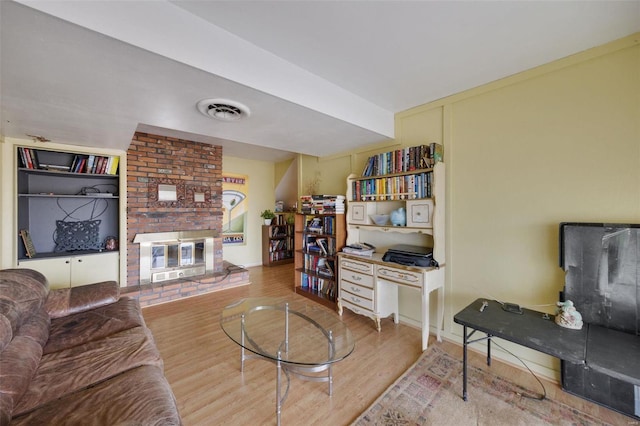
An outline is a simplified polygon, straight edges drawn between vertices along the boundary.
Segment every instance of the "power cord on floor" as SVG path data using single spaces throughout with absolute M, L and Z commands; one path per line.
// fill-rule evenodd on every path
M 537 376 L 522 359 L 493 340 L 490 341 L 501 349 L 517 359 L 531 374 L 539 383 L 543 391 L 542 395 L 536 396 L 526 394 L 522 394 L 518 393 L 522 397 L 541 401 L 545 399 L 547 395 L 545 386 L 542 382 Z

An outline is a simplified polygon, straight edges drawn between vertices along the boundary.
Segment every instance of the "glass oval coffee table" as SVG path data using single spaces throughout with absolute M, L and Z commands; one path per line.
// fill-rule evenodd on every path
M 295 300 L 280 298 L 245 298 L 225 307 L 222 312 L 220 322 L 223 331 L 236 343 L 241 347 L 241 372 L 244 368 L 244 361 L 251 358 L 265 359 L 276 363 L 276 408 L 277 424 L 280 425 L 281 408 L 288 394 L 291 374 L 304 380 L 328 382 L 328 392 L 331 397 L 333 380 L 332 365 L 350 355 L 354 349 L 355 342 L 349 330 L 336 313 L 311 301 Z M 286 377 L 286 387 L 283 394 L 281 383 L 282 371 Z

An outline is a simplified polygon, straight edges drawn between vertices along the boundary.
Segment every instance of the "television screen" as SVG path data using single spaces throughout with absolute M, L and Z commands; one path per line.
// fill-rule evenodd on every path
M 564 300 L 571 300 L 586 322 L 640 335 L 640 224 L 570 223 L 561 223 L 560 228 L 560 265 L 565 272 Z

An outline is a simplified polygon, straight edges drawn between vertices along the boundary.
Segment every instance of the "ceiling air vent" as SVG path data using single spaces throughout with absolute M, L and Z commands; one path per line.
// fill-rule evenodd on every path
M 242 104 L 237 102 L 225 99 L 204 99 L 197 103 L 197 108 L 203 115 L 223 121 L 237 121 L 249 116 L 250 112 L 249 108 Z

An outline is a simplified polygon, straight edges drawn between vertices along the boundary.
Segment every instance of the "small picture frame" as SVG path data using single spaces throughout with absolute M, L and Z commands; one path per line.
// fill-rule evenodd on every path
M 35 257 L 36 253 L 36 251 L 31 238 L 28 230 L 24 229 L 23 229 L 19 231 L 21 237 L 24 244 L 27 257 L 31 258 Z

